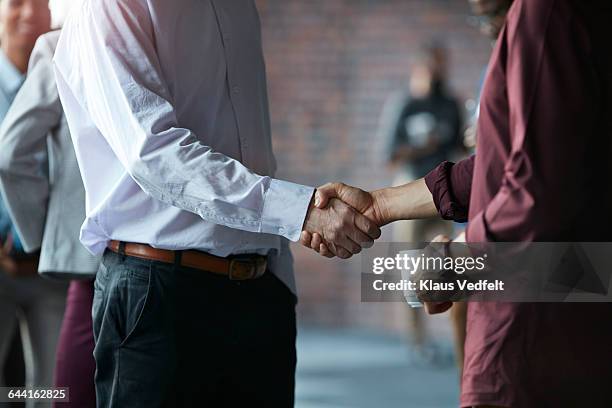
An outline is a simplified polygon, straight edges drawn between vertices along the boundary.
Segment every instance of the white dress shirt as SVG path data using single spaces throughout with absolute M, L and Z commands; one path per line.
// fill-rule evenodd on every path
M 102 253 L 110 239 L 142 243 L 164 249 L 196 249 L 220 256 L 243 253 L 272 253 L 271 268 L 292 288 L 291 257 L 286 239 L 298 240 L 313 188 L 274 179 L 275 163 L 271 142 L 266 79 L 258 14 L 253 0 L 86 0 L 68 16 L 54 57 L 59 91 L 71 131 L 86 191 L 86 219 L 81 230 L 81 242 L 94 254 Z

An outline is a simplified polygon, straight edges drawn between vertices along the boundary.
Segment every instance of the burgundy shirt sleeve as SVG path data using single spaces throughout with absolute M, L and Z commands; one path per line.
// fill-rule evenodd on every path
M 509 110 L 510 150 L 504 166 L 504 176 L 497 192 L 483 210 L 471 216 L 467 231 L 467 239 L 472 242 L 501 241 L 544 241 L 564 236 L 564 229 L 576 219 L 581 201 L 581 187 L 586 182 L 584 169 L 588 166 L 589 135 L 596 133 L 593 129 L 598 111 L 596 94 L 597 84 L 589 56 L 592 51 L 585 29 L 578 19 L 573 16 L 567 2 L 563 1 L 522 1 L 514 11 L 519 14 L 510 19 L 501 41 L 506 41 L 507 53 L 505 64 L 506 83 L 484 86 L 506 86 Z
M 434 202 L 438 211 L 442 218 L 459 222 L 463 222 L 467 221 L 469 210 L 469 204 L 474 164 L 474 155 L 468 158 L 455 164 L 447 161 L 441 163 L 425 177 L 425 181 L 428 188 L 432 194 Z

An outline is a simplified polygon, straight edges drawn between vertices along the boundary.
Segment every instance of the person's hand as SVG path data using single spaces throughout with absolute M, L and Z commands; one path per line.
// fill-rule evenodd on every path
M 308 211 L 304 225 L 303 230 L 316 235 L 322 240 L 326 241 L 326 250 L 332 254 L 341 258 L 345 259 L 360 252 L 362 248 L 372 246 L 374 239 L 380 238 L 381 232 L 378 226 L 371 220 L 347 204 L 333 197 L 327 204 L 325 208 L 320 208 L 312 204 Z
M 445 312 L 451 308 L 454 303 L 450 301 L 436 302 L 426 301 L 423 302 L 426 312 L 431 315 L 434 314 L 440 314 Z M 437 235 L 431 242 L 443 243 L 451 242 L 450 238 L 445 235 Z
M 10 255 L 13 245 L 13 240 L 11 235 L 9 234 L 6 241 L 0 245 L 0 270 L 5 272 L 8 275 L 13 277 L 17 275 L 18 270 L 17 265 L 14 259 Z
M 448 301 L 446 302 L 423 302 L 426 312 L 431 315 L 435 314 L 439 314 L 443 313 L 447 311 L 453 306 L 453 302 Z
M 329 183 L 317 188 L 315 195 L 315 206 L 319 208 L 325 208 L 331 199 L 336 198 L 347 204 L 376 223 L 379 227 L 385 225 L 389 222 L 383 210 L 382 197 L 376 192 L 370 193 L 358 188 L 341 183 Z
M 315 206 L 321 209 L 325 208 L 331 200 L 338 199 L 347 204 L 368 218 L 379 227 L 389 222 L 385 220 L 383 212 L 381 210 L 381 198 L 375 193 L 369 193 L 363 190 L 340 183 L 330 183 L 318 188 L 315 194 Z M 332 246 L 327 243 L 321 235 L 315 232 L 304 230 L 299 241 L 305 246 L 314 250 L 323 256 L 333 258 L 337 253 Z

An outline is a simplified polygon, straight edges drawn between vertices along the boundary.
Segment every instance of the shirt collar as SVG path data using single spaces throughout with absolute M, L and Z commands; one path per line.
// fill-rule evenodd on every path
M 0 49 L 0 85 L 8 94 L 16 93 L 23 81 L 25 77 L 13 64 L 8 58 L 2 49 Z

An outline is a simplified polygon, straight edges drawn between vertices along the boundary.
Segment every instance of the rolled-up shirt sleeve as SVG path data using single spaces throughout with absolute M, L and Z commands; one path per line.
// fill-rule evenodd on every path
M 425 176 L 425 182 L 432 195 L 434 203 L 441 217 L 448 220 L 453 220 L 459 222 L 465 222 L 468 218 L 474 162 L 475 155 L 456 163 L 449 162 L 447 161 L 443 162 Z
M 580 212 L 582 188 L 587 181 L 585 170 L 589 168 L 589 145 L 595 141 L 588 136 L 595 135 L 594 127 L 597 122 L 596 81 L 584 28 L 574 18 L 566 2 L 550 1 L 543 4 L 536 2 L 523 2 L 519 10 L 521 18 L 513 19 L 516 25 L 507 27 L 503 39 L 508 47 L 505 66 L 511 142 L 511 149 L 504 165 L 504 174 L 499 189 L 485 208 L 471 217 L 467 230 L 467 239 L 472 242 L 503 241 L 542 241 L 560 239 L 576 223 Z
M 298 239 L 313 192 L 313 188 L 256 174 L 240 162 L 216 151 L 206 145 L 189 129 L 181 126 L 176 113 L 172 96 L 164 80 L 156 49 L 153 26 L 147 2 L 142 0 L 102 0 L 83 3 L 62 36 L 55 59 L 60 95 L 63 101 L 78 101 L 129 174 L 144 192 L 165 203 L 197 214 L 207 221 L 241 230 L 280 235 L 294 241 Z

